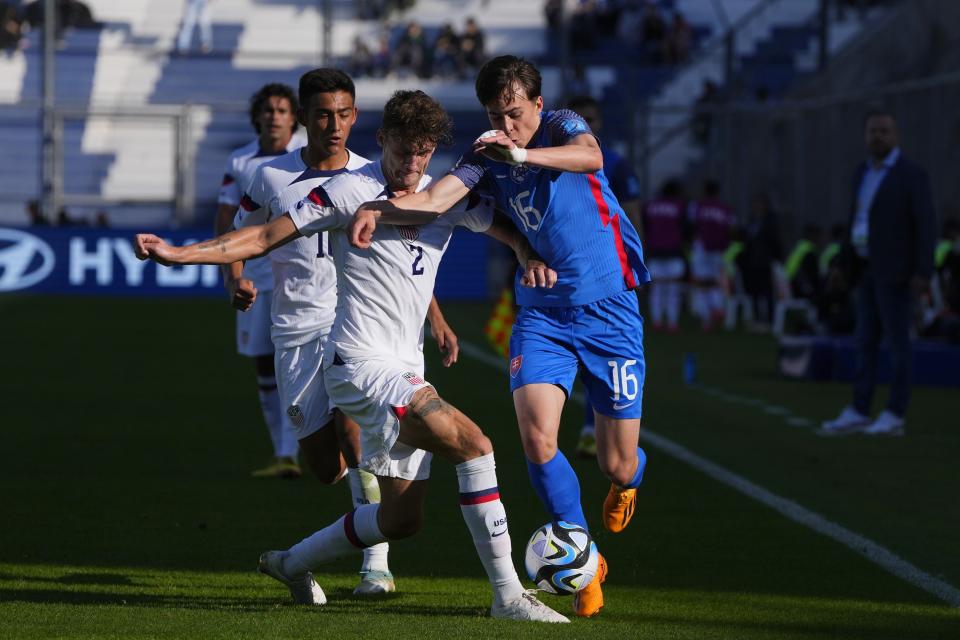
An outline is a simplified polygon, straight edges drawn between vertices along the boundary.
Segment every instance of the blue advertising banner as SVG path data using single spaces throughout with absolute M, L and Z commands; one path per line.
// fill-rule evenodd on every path
M 71 227 L 34 227 L 24 228 L 0 227 L 0 293 L 19 292 L 114 295 L 125 296 L 224 296 L 218 267 L 193 265 L 165 268 L 150 261 L 139 261 L 133 253 L 130 230 Z M 442 264 L 435 289 L 438 298 L 465 300 L 485 299 L 487 290 L 486 273 L 488 238 L 480 234 L 456 232 Z M 153 231 L 173 244 L 180 245 L 209 238 L 213 234 L 203 229 Z

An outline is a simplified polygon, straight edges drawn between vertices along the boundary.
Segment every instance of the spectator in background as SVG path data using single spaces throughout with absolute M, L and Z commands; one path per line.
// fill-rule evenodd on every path
M 913 297 L 926 292 L 933 274 L 936 219 L 929 180 L 925 170 L 905 157 L 900 150 L 895 117 L 888 111 L 873 111 L 865 118 L 865 135 L 868 160 L 857 167 L 853 178 L 850 235 L 844 253 L 845 264 L 856 287 L 855 295 L 857 320 L 856 331 L 858 354 L 852 404 L 844 409 L 836 419 L 825 422 L 821 431 L 826 435 L 842 435 L 859 432 L 875 436 L 897 436 L 905 433 L 905 416 L 909 401 L 912 352 L 910 335 Z M 890 351 L 891 371 L 890 396 L 886 409 L 871 423 L 869 416 L 876 382 L 881 338 L 885 333 Z
M 351 75 L 356 78 L 374 75 L 374 57 L 372 52 L 360 34 L 355 36 L 353 43 L 353 48 L 351 53 L 349 66 Z
M 674 65 L 678 65 L 686 62 L 689 56 L 693 35 L 691 26 L 683 14 L 677 11 L 674 15 L 669 31 L 666 36 L 665 45 L 664 56 L 668 64 Z
M 819 258 L 819 248 L 822 241 L 822 229 L 819 225 L 811 223 L 805 225 L 800 239 L 794 247 L 787 258 L 784 267 L 786 278 L 793 298 L 804 299 L 816 303 L 819 299 L 821 291 L 821 284 Z
M 748 219 L 743 227 L 744 249 L 740 256 L 740 267 L 745 291 L 751 299 L 753 307 L 753 316 L 759 329 L 767 328 L 772 320 L 774 300 L 772 271 L 774 264 L 782 261 L 782 249 L 778 219 L 774 212 L 769 195 L 765 193 L 757 193 L 752 197 Z
M 43 214 L 38 200 L 32 199 L 27 202 L 27 217 L 31 226 L 45 226 L 49 225 L 49 222 Z
M 643 17 L 641 23 L 641 43 L 645 59 L 652 64 L 662 64 L 664 60 L 664 53 L 667 34 L 667 24 L 655 0 L 647 0 L 643 10 Z
M 569 40 L 571 50 L 592 50 L 596 44 L 597 35 L 596 12 L 596 0 L 579 0 L 569 16 Z
M 678 180 L 672 179 L 665 182 L 658 197 L 646 203 L 642 212 L 642 224 L 645 256 L 652 280 L 649 286 L 650 317 L 653 331 L 666 330 L 671 333 L 677 332 L 682 295 L 682 289 L 686 268 L 684 257 L 684 248 L 689 235 L 689 227 L 682 184 Z
M 548 28 L 554 36 L 558 35 L 562 26 L 561 20 L 563 8 L 563 0 L 547 0 L 544 5 L 544 15 Z
M 17 7 L 14 2 L 0 1 L 0 49 L 9 53 L 15 51 L 19 46 L 22 35 L 21 26 L 22 22 L 19 16 Z
M 714 118 L 714 109 L 720 104 L 722 97 L 719 84 L 710 78 L 704 78 L 701 93 L 697 99 L 694 108 L 694 112 L 691 122 L 691 132 L 695 142 L 702 146 L 706 146 L 710 143 Z
M 56 36 L 59 44 L 62 40 L 64 30 L 68 28 L 86 29 L 91 28 L 99 28 L 100 24 L 95 20 L 89 6 L 78 0 L 57 0 L 57 11 Z M 23 11 L 23 22 L 32 29 L 38 29 L 44 22 L 44 14 L 45 8 L 43 0 L 37 0 L 24 6 Z
M 384 28 L 380 30 L 377 39 L 377 45 L 376 50 L 373 55 L 373 72 L 376 77 L 384 77 L 391 71 L 392 55 L 390 47 L 390 34 L 388 29 Z
M 720 186 L 717 181 L 710 179 L 704 182 L 701 199 L 690 204 L 689 212 L 690 223 L 693 231 L 691 258 L 691 278 L 693 286 L 693 311 L 700 317 L 702 330 L 709 331 L 721 323 L 725 315 L 724 285 L 726 281 L 726 273 L 722 256 L 730 244 L 730 235 L 734 222 L 734 217 L 730 206 L 720 198 Z
M 393 53 L 391 64 L 391 70 L 404 77 L 407 72 L 413 72 L 419 79 L 428 77 L 427 60 L 428 49 L 425 35 L 420 24 L 411 20 L 408 24 Z
M 485 43 L 485 35 L 473 17 L 468 17 L 465 22 L 464 30 L 459 39 L 460 54 L 462 65 L 466 71 L 473 71 L 478 69 L 483 65 L 486 60 Z
M 615 27 L 615 32 L 618 39 L 627 47 L 641 49 L 643 44 L 643 29 L 645 5 L 641 0 L 624 0 Z M 644 59 L 643 63 L 650 62 Z
M 432 75 L 446 78 L 465 75 L 460 57 L 460 41 L 451 23 L 445 23 L 441 28 L 433 44 L 432 51 Z
M 198 29 L 201 43 L 201 52 L 205 54 L 212 52 L 212 26 L 208 0 L 186 0 L 185 10 L 177 40 L 177 52 L 181 55 L 186 54 L 190 49 L 194 28 Z

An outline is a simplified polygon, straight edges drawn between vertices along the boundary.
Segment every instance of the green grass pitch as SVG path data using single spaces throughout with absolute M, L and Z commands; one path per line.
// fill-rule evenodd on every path
M 369 602 L 352 597 L 359 557 L 334 563 L 317 575 L 331 602 L 323 608 L 293 606 L 281 586 L 253 571 L 260 551 L 289 546 L 350 508 L 346 486 L 326 487 L 315 481 L 252 480 L 247 474 L 269 457 L 269 443 L 259 415 L 252 364 L 234 353 L 232 313 L 222 301 L 127 300 L 6 295 L 0 298 L 2 368 L 0 450 L 0 638 L 581 638 L 860 638 L 867 639 L 960 638 L 960 612 L 879 568 L 849 549 L 787 519 L 652 447 L 634 522 L 616 537 L 599 529 L 599 510 L 607 485 L 592 461 L 576 460 L 588 516 L 611 568 L 602 615 L 560 628 L 489 620 L 489 589 L 458 508 L 453 468 L 435 460 L 424 531 L 390 547 L 399 593 Z M 770 338 L 739 333 L 704 336 L 691 330 L 675 336 L 648 335 L 644 422 L 651 430 L 890 549 L 930 574 L 960 586 L 960 476 L 957 390 L 916 389 L 906 439 L 825 439 L 785 422 L 777 406 L 817 423 L 836 412 L 849 398 L 847 385 L 786 382 L 774 374 L 774 344 Z M 528 483 L 504 373 L 466 356 L 450 371 L 440 368 L 433 344 L 428 343 L 428 376 L 443 396 L 476 420 L 493 440 L 518 568 L 527 536 L 547 518 Z M 482 345 L 483 305 L 451 304 L 444 308 L 460 339 Z M 757 402 L 731 402 L 682 385 L 681 362 L 689 350 L 697 354 L 703 383 Z M 561 445 L 572 457 L 582 409 L 571 403 L 561 433 Z M 543 596 L 556 609 L 569 613 L 569 600 Z

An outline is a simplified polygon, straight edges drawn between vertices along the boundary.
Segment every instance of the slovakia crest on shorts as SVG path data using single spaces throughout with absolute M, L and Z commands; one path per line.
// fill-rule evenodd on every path
M 291 405 L 287 410 L 287 414 L 293 424 L 297 426 L 301 426 L 304 421 L 304 416 L 299 406 L 297 405 Z
M 522 365 L 522 355 L 519 355 L 511 359 L 509 369 L 511 378 L 515 378 L 517 375 Z
M 411 372 L 407 372 L 403 374 L 403 378 L 408 381 L 412 385 L 422 385 L 426 383 L 420 376 L 415 373 Z
M 417 226 L 407 225 L 397 227 L 399 233 L 403 239 L 409 242 L 413 242 L 417 240 L 419 236 L 419 231 Z

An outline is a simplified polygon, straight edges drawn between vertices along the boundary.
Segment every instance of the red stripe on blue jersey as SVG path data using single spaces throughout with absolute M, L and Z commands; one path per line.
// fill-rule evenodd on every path
M 500 499 L 499 489 L 496 486 L 491 488 L 474 492 L 460 493 L 459 501 L 460 505 L 476 505 L 494 501 Z
M 228 185 L 233 183 L 235 180 L 233 176 L 229 174 L 224 174 L 221 186 L 228 186 Z
M 632 289 L 636 287 L 637 283 L 627 255 L 620 226 L 620 215 L 615 213 L 611 218 L 609 207 L 603 196 L 601 183 L 594 174 L 587 175 L 592 195 L 597 205 L 603 227 L 612 226 L 615 246 L 624 280 L 628 288 Z
M 244 194 L 240 202 L 240 206 L 246 211 L 250 212 L 255 211 L 261 208 L 261 206 L 251 199 L 248 194 Z
M 344 532 L 349 542 L 354 546 L 361 549 L 365 549 L 371 546 L 362 542 L 357 535 L 354 524 L 354 518 L 355 510 L 345 514 L 344 521 Z

